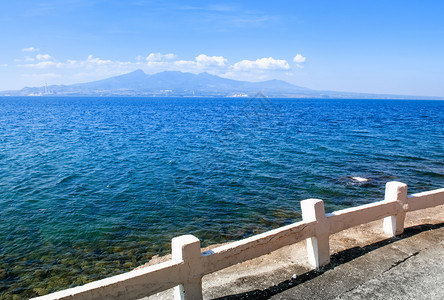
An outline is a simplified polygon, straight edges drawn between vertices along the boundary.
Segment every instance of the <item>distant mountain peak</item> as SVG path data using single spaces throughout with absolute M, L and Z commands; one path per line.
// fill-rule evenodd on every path
M 138 69 L 134 71 L 121 75 L 115 77 L 107 78 L 109 79 L 113 78 L 132 77 L 144 77 L 148 76 L 142 69 Z M 106 78 L 105 80 L 107 80 Z
M 137 69 L 134 71 L 127 74 L 141 74 L 146 75 L 146 73 L 141 69 Z

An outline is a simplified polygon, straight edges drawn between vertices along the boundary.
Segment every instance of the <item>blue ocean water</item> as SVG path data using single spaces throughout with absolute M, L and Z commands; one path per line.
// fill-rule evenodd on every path
M 259 96 L 253 99 L 155 98 L 65 98 L 54 97 L 18 98 L 0 97 L 0 298 L 12 299 L 13 295 L 29 297 L 47 293 L 127 271 L 146 262 L 154 255 L 168 253 L 171 238 L 183 234 L 194 233 L 202 242 L 202 246 L 239 239 L 300 220 L 300 201 L 309 198 L 325 199 L 327 212 L 383 199 L 386 181 L 398 180 L 408 184 L 410 193 L 444 187 L 444 101 L 281 99 L 269 99 Z M 369 178 L 369 182 L 359 183 L 353 180 L 354 176 Z

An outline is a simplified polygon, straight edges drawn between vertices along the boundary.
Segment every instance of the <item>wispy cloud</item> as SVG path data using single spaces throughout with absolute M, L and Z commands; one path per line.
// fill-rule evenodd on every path
M 42 61 L 46 61 L 51 59 L 52 57 L 48 54 L 37 54 L 36 57 L 37 60 Z
M 39 50 L 38 48 L 30 47 L 26 48 L 24 48 L 20 51 L 25 52 L 38 52 Z
M 210 11 L 214 11 L 228 13 L 236 12 L 240 10 L 240 8 L 236 6 L 223 4 L 212 4 L 214 5 L 209 5 L 205 7 L 206 9 Z
M 36 57 L 37 62 L 26 64 L 22 64 L 18 65 L 19 67 L 36 68 L 40 69 L 56 67 L 54 68 L 85 68 L 90 69 L 94 67 L 108 66 L 112 67 L 116 67 L 120 65 L 130 65 L 132 62 L 123 62 L 103 59 L 90 55 L 84 60 L 78 60 L 68 59 L 64 62 L 58 61 L 48 54 L 37 54 Z M 29 58 L 25 61 L 35 61 Z
M 24 15 L 29 17 L 38 16 L 50 16 L 60 14 L 60 12 L 72 12 L 83 8 L 87 8 L 92 6 L 100 2 L 102 0 L 53 0 L 51 1 L 36 1 L 31 3 L 27 8 L 24 13 Z
M 240 28 L 243 29 L 269 26 L 272 21 L 274 23 L 280 19 L 280 17 L 267 11 L 255 10 L 248 9 L 240 3 L 236 4 L 228 4 L 220 3 L 216 4 L 188 5 L 173 5 L 166 3 L 162 3 L 150 8 L 154 11 L 158 11 L 163 12 L 167 11 L 171 14 L 177 14 L 182 16 L 186 13 L 187 24 L 193 24 L 201 29 L 210 28 L 217 31 L 232 31 Z
M 171 7 L 169 7 L 177 10 L 194 11 L 208 12 L 229 13 L 235 13 L 241 11 L 241 9 L 239 6 L 223 4 L 212 4 L 208 5 L 182 5 Z
M 17 65 L 20 67 L 33 68 L 40 69 L 44 69 L 53 68 L 51 67 L 59 68 L 63 66 L 63 63 L 51 61 L 42 61 L 35 63 L 25 64 Z
M 172 60 L 178 57 L 177 56 L 177 55 L 170 53 L 166 54 L 156 53 L 150 53 L 145 59 L 146 61 L 151 62 L 157 62 L 165 60 Z
M 230 19 L 226 21 L 228 21 L 233 25 L 237 27 L 255 27 L 265 25 L 275 19 L 276 18 L 271 16 L 265 15 L 237 15 L 239 16 L 234 16 Z

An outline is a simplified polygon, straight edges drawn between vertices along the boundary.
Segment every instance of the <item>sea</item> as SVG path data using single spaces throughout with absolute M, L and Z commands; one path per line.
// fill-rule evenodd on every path
M 328 212 L 382 200 L 386 182 L 396 180 L 408 184 L 410 194 L 444 187 L 444 101 L 406 100 L 310 99 L 271 99 L 259 94 L 251 98 L 193 98 L 74 97 L 0 97 L 0 299 L 27 298 L 60 290 L 128 271 L 147 262 L 154 256 L 170 253 L 171 238 L 184 234 L 192 234 L 200 239 L 202 247 L 237 240 L 301 220 L 300 201 L 309 198 L 323 199 Z

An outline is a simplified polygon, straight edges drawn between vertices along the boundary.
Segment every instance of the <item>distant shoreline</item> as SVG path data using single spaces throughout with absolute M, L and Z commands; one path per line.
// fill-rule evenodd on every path
M 184 96 L 180 95 L 174 96 L 161 96 L 139 95 L 37 95 L 23 95 L 25 96 L 17 95 L 0 95 L 0 97 L 9 98 L 104 98 L 143 98 L 152 99 L 156 98 L 173 99 L 183 98 L 184 99 L 238 99 L 240 100 L 253 98 L 251 97 L 241 97 L 219 96 Z M 285 99 L 328 100 L 396 100 L 419 101 L 444 101 L 444 97 L 408 97 L 404 98 L 400 97 L 341 97 L 324 97 L 302 96 L 289 96 L 285 97 L 281 96 L 267 96 L 266 99 Z

